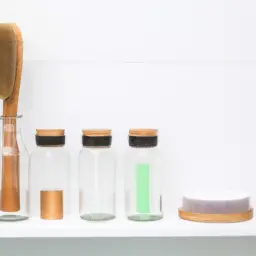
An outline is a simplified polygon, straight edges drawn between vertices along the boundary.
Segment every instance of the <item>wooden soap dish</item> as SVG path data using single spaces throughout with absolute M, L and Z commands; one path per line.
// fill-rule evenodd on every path
M 183 211 L 182 209 L 179 209 L 179 217 L 182 219 L 196 222 L 213 223 L 231 223 L 247 221 L 252 219 L 253 217 L 253 209 L 250 209 L 249 211 L 241 213 L 221 214 L 214 214 L 196 213 Z
M 182 201 L 182 206 L 179 210 L 179 217 L 183 219 L 198 222 L 226 223 L 240 222 L 249 220 L 253 218 L 253 210 L 250 205 L 250 199 L 249 195 L 239 191 L 221 190 L 223 191 L 218 190 L 216 191 L 207 191 L 191 192 L 188 194 L 183 196 Z

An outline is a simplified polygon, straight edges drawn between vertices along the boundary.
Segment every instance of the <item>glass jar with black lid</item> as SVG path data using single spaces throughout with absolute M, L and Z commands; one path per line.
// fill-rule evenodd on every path
M 115 156 L 111 148 L 112 138 L 111 130 L 105 129 L 96 129 L 91 130 L 82 130 L 82 148 L 79 155 L 79 179 L 80 215 L 83 220 L 96 221 L 109 220 L 115 218 L 115 171 L 116 165 Z
M 128 219 L 138 221 L 151 221 L 158 220 L 163 218 L 162 203 L 162 179 L 161 160 L 158 147 L 158 131 L 155 129 L 130 129 L 129 134 L 129 148 L 125 158 L 125 166 L 126 170 L 125 175 L 125 196 L 126 214 Z
M 30 215 L 34 217 L 41 217 L 42 219 L 51 220 L 61 219 L 70 213 L 70 190 L 69 188 L 70 162 L 69 152 L 65 149 L 65 131 L 62 129 L 37 129 L 36 132 L 35 138 L 37 146 L 36 150 L 31 154 L 30 163 L 29 193 L 30 205 Z

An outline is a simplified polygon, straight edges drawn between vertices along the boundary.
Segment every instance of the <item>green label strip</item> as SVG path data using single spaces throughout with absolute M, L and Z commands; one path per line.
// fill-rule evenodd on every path
M 137 212 L 140 213 L 149 213 L 150 211 L 150 169 L 149 164 L 137 164 L 136 169 L 136 187 L 137 207 Z

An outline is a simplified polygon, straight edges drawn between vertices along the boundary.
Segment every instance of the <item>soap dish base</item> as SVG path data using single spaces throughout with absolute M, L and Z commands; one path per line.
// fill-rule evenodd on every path
M 240 213 L 224 214 L 208 214 L 200 213 L 186 212 L 181 209 L 179 209 L 179 217 L 182 219 L 196 222 L 213 223 L 231 223 L 247 221 L 252 219 L 253 217 L 253 211 L 252 207 L 249 211 Z

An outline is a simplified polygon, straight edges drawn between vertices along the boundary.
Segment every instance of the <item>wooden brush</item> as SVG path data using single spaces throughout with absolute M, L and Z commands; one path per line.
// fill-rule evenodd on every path
M 19 151 L 16 139 L 16 119 L 18 107 L 18 101 L 22 70 L 23 58 L 23 43 L 21 31 L 19 29 L 16 24 L 0 24 L 0 98 L 4 100 L 3 105 L 3 116 L 5 117 L 3 120 L 3 143 L 4 151 L 2 162 L 2 184 L 0 202 L 0 207 L 3 212 L 16 212 L 20 210 L 19 171 L 20 173 Z

